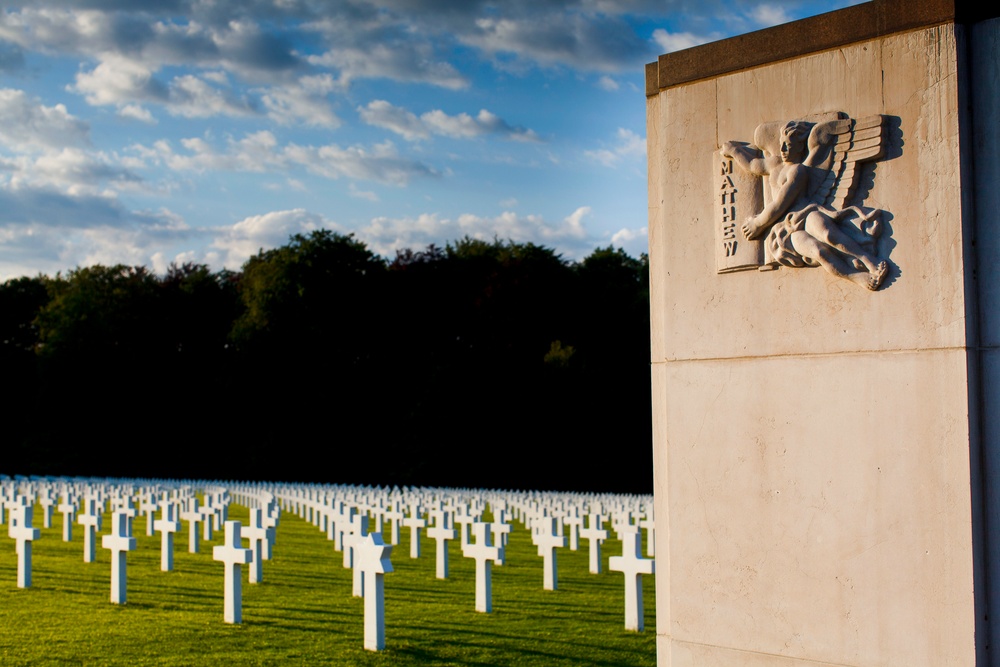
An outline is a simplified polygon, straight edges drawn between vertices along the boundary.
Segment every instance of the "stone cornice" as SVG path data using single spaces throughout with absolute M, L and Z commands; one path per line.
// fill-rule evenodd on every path
M 1000 16 L 1000 7 L 991 2 L 973 6 L 974 0 L 874 0 L 843 9 L 659 56 L 658 62 L 646 64 L 646 95 L 651 96 L 666 88 L 754 67 L 811 53 L 838 48 L 842 46 L 891 34 L 955 22 L 969 23 Z

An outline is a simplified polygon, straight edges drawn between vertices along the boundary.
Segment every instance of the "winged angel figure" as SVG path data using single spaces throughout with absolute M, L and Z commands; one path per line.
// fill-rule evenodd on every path
M 765 179 L 765 203 L 761 211 L 745 220 L 741 228 L 748 241 L 766 236 L 765 247 L 774 262 L 789 267 L 821 266 L 834 275 L 850 280 L 871 290 L 878 290 L 887 274 L 888 263 L 877 256 L 877 243 L 882 227 L 879 209 L 865 211 L 855 205 L 845 206 L 854 196 L 858 187 L 860 171 L 858 163 L 883 157 L 886 145 L 883 116 L 877 115 L 856 120 L 846 117 L 815 123 L 801 120 L 762 124 L 755 129 L 754 145 L 726 141 L 720 150 L 746 172 Z

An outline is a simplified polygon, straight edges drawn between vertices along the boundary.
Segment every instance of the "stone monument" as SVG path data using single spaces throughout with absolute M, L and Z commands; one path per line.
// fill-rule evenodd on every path
M 993 483 L 1000 471 L 1000 220 L 1000 6 L 951 0 L 875 0 L 842 10 L 662 56 L 646 68 L 654 456 L 657 650 L 660 667 L 751 665 L 757 667 L 1000 665 L 1000 496 Z

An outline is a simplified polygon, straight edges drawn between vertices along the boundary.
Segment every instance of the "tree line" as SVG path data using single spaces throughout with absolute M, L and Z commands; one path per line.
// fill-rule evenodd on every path
M 249 258 L 240 271 L 212 271 L 203 264 L 172 265 L 162 277 L 141 266 L 89 266 L 55 275 L 11 279 L 0 285 L 0 360 L 8 377 L 2 385 L 7 440 L 0 473 L 177 477 L 647 492 L 652 488 L 650 408 L 648 270 L 645 255 L 637 259 L 614 247 L 598 248 L 580 262 L 566 261 L 552 249 L 529 243 L 465 239 L 381 258 L 352 236 L 321 229 Z

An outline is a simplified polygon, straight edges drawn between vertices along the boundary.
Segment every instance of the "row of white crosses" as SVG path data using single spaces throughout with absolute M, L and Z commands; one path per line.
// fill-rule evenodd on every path
M 112 551 L 110 597 L 112 603 L 125 604 L 127 597 L 127 552 L 135 550 L 136 541 L 132 534 L 131 520 L 138 514 L 132 499 L 136 490 L 132 486 L 118 487 L 107 484 L 76 483 L 70 486 L 63 482 L 61 492 L 63 498 L 58 510 L 64 515 L 63 540 L 71 541 L 73 517 L 84 530 L 84 562 L 94 562 L 96 553 L 96 533 L 100 531 L 105 505 L 109 503 L 113 512 L 112 533 L 101 537 L 102 547 Z M 161 549 L 161 571 L 173 570 L 173 536 L 181 527 L 176 517 L 184 504 L 189 510 L 198 509 L 193 489 L 189 487 L 180 492 L 177 488 L 170 494 L 164 492 L 159 502 L 154 502 L 156 491 L 147 488 L 140 491 L 140 508 L 147 516 L 147 535 L 158 529 L 162 534 Z M 31 587 L 31 542 L 39 538 L 39 530 L 32 526 L 33 499 L 36 491 L 36 482 L 21 486 L 32 498 L 14 493 L 18 484 L 0 483 L 0 495 L 4 509 L 10 509 L 9 536 L 17 541 L 18 567 L 18 587 Z M 240 537 L 239 523 L 225 521 L 229 498 L 226 489 L 205 489 L 206 507 L 215 507 L 212 511 L 198 510 L 198 517 L 205 528 L 206 539 L 210 539 L 211 522 L 235 523 L 235 536 Z M 224 618 L 228 622 L 239 622 L 239 591 L 238 578 L 234 585 L 227 576 L 225 593 Z M 254 516 L 257 520 L 248 531 L 252 547 L 249 553 L 261 552 L 260 544 L 268 530 L 262 526 L 259 508 Z M 38 501 L 47 513 L 55 503 L 53 488 L 40 481 L 37 485 Z M 261 580 L 260 560 L 258 556 L 257 565 L 251 572 L 251 584 Z M 227 562 L 227 574 L 232 571 L 226 555 L 216 551 L 217 559 Z M 161 510 L 161 519 L 152 520 L 156 508 Z M 77 507 L 77 498 L 82 495 L 82 509 Z M 45 527 L 52 527 L 50 519 Z
M 315 494 L 314 490 L 292 489 L 277 493 L 285 507 L 318 527 L 326 534 L 328 539 L 334 539 L 336 548 L 343 551 L 343 566 L 352 570 L 352 596 L 364 598 L 364 646 L 367 650 L 378 651 L 385 648 L 384 591 L 384 574 L 392 572 L 390 557 L 392 546 L 385 544 L 379 532 L 368 532 L 369 518 L 368 511 L 359 513 L 356 508 L 322 494 Z M 374 519 L 378 528 L 386 509 L 384 504 L 377 503 L 368 508 L 377 514 Z M 248 491 L 237 489 L 233 496 L 251 495 Z
M 626 628 L 642 630 L 641 575 L 652 573 L 651 562 L 640 559 L 640 529 L 652 537 L 653 524 L 648 499 L 606 496 L 441 489 L 378 489 L 350 487 L 285 485 L 248 485 L 244 488 L 233 486 L 233 499 L 247 505 L 267 505 L 274 509 L 252 512 L 250 525 L 235 531 L 242 541 L 232 542 L 232 529 L 227 531 L 227 543 L 213 551 L 230 571 L 243 564 L 251 565 L 250 583 L 262 581 L 261 563 L 269 557 L 278 513 L 275 499 L 318 527 L 344 554 L 345 563 L 355 571 L 353 594 L 364 596 L 365 578 L 369 570 L 391 571 L 391 564 L 372 564 L 359 557 L 361 545 L 369 543 L 366 529 L 370 520 L 375 522 L 372 540 L 382 541 L 379 532 L 387 521 L 392 543 L 397 543 L 400 527 L 411 528 L 411 558 L 420 558 L 419 530 L 425 529 L 436 544 L 437 578 L 448 577 L 447 542 L 460 538 L 463 555 L 476 560 L 476 609 L 488 613 L 492 610 L 491 566 L 503 564 L 503 546 L 511 528 L 507 517 L 517 517 L 529 527 L 543 563 L 542 588 L 557 590 L 556 549 L 577 549 L 581 538 L 590 542 L 590 572 L 601 573 L 600 545 L 610 534 L 603 527 L 608 520 L 625 546 L 623 556 L 612 559 L 612 570 L 625 572 L 627 586 L 633 593 L 626 592 Z M 172 535 L 179 530 L 179 517 L 187 520 L 195 544 L 199 521 L 205 534 L 225 520 L 218 508 L 229 504 L 224 489 L 206 491 L 206 504 L 197 506 L 193 491 L 181 493 L 176 489 L 156 501 L 156 490 L 141 487 L 116 496 L 112 486 L 84 487 L 63 488 L 63 505 L 85 504 L 77 520 L 89 532 L 101 529 L 97 526 L 105 503 L 110 503 L 129 518 L 139 511 L 147 515 L 147 528 L 161 531 L 161 569 L 172 570 Z M 240 619 L 239 587 L 227 580 L 225 619 Z M 488 525 L 479 520 L 488 503 L 495 520 Z M 116 531 L 117 540 L 105 540 L 109 545 L 122 543 L 131 532 Z M 373 630 L 377 648 L 384 644 L 384 630 Z M 150 506 L 159 507 L 161 519 L 150 523 Z M 13 498 L 0 488 L 0 499 L 13 508 Z M 127 546 L 114 553 L 123 560 Z M 243 550 L 242 539 L 249 541 L 249 548 Z M 138 497 L 138 509 L 131 501 Z
M 349 526 L 360 517 L 371 517 L 379 531 L 384 520 L 390 522 L 394 544 L 399 540 L 395 534 L 399 524 L 410 529 L 410 558 L 420 558 L 420 531 L 426 529 L 429 537 L 435 541 L 436 577 L 443 580 L 448 577 L 447 542 L 460 536 L 464 556 L 477 558 L 477 609 L 491 609 L 490 570 L 484 565 L 503 562 L 502 546 L 511 527 L 505 521 L 507 511 L 513 509 L 530 529 L 543 564 L 542 587 L 548 590 L 558 589 L 557 549 L 567 547 L 577 551 L 581 537 L 589 543 L 591 573 L 600 574 L 602 569 L 601 544 L 610 536 L 604 525 L 609 515 L 617 535 L 625 547 L 624 556 L 616 557 L 614 571 L 622 571 L 625 563 L 637 572 L 626 572 L 627 585 L 632 593 L 627 593 L 626 628 L 641 629 L 641 598 L 633 593 L 648 565 L 632 563 L 632 555 L 639 555 L 630 544 L 633 539 L 640 543 L 638 531 L 645 527 L 652 543 L 653 523 L 648 500 L 616 497 L 579 502 L 578 498 L 552 500 L 551 494 L 492 494 L 489 499 L 496 521 L 481 529 L 493 539 L 478 540 L 470 549 L 470 529 L 479 518 L 486 501 L 475 492 L 469 497 L 464 492 L 414 489 L 401 492 L 351 487 L 292 487 L 276 491 L 288 509 L 324 528 L 338 539 L 358 539 L 365 533 Z M 350 544 L 346 547 L 338 542 L 335 548 L 345 550 L 344 567 L 352 567 Z M 358 596 L 359 580 L 356 572 L 354 591 Z M 494 554 L 494 559 L 483 558 L 479 552 Z

